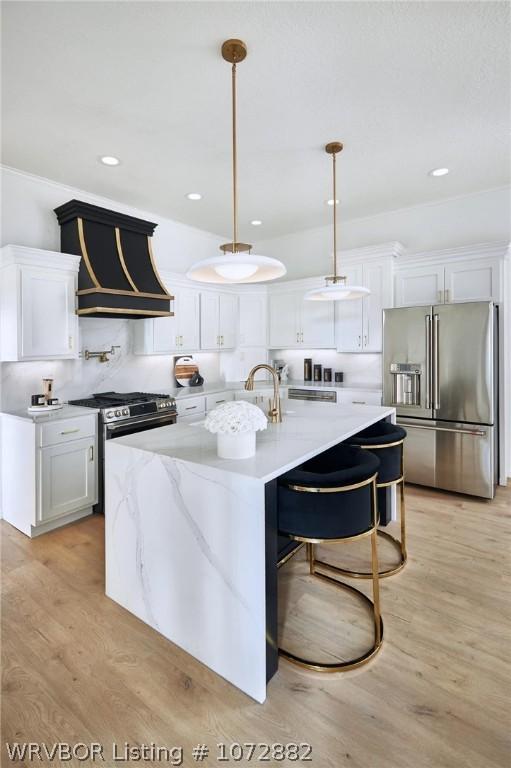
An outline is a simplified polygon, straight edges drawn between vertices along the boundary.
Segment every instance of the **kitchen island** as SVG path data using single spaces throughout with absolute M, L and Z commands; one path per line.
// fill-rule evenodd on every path
M 375 406 L 346 406 L 298 401 L 286 406 L 281 424 L 268 424 L 268 429 L 257 434 L 257 454 L 252 458 L 237 461 L 217 458 L 216 437 L 205 431 L 201 422 L 177 424 L 107 441 L 105 462 L 106 595 L 259 702 L 266 699 L 266 684 L 277 669 L 277 477 L 382 419 L 394 420 L 394 408 Z

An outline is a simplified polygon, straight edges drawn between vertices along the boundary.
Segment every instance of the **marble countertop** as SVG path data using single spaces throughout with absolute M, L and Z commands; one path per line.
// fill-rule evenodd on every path
M 6 410 L 1 411 L 0 414 L 35 423 L 45 423 L 67 419 L 86 416 L 92 414 L 96 414 L 100 411 L 98 409 L 81 407 L 66 404 L 61 409 L 50 411 L 43 413 L 28 413 L 27 409 L 10 411 Z
M 200 466 L 214 469 L 220 472 L 249 477 L 266 483 L 305 461 L 353 435 L 378 420 L 391 416 L 395 413 L 395 408 L 366 405 L 339 405 L 299 401 L 292 401 L 289 406 L 285 405 L 282 424 L 268 424 L 267 430 L 257 433 L 257 451 L 254 457 L 241 460 L 218 459 L 216 448 L 216 437 L 205 430 L 202 420 L 176 424 L 123 437 L 110 441 L 112 448 L 119 445 Z

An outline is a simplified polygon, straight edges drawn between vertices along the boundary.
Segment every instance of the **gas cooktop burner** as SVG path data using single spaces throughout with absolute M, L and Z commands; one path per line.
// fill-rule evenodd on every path
M 128 393 L 104 392 L 94 394 L 89 398 L 75 400 L 69 401 L 70 404 L 83 407 L 100 408 L 117 407 L 134 403 L 142 403 L 155 401 L 169 398 L 170 396 L 166 394 L 144 393 L 136 392 Z

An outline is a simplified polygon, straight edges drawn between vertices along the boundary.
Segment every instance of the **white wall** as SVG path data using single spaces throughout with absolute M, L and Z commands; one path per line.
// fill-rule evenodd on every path
M 26 408 L 31 394 L 40 393 L 42 376 L 54 377 L 56 395 L 63 400 L 72 399 L 107 390 L 167 392 L 174 384 L 172 369 L 173 356 L 133 356 L 129 324 L 134 321 L 107 319 L 80 318 L 81 349 L 101 350 L 109 348 L 113 344 L 122 347 L 107 364 L 101 364 L 94 360 L 0 363 L 0 407 L 6 410 Z M 2 209 L 0 245 L 10 243 L 60 251 L 60 230 L 53 208 L 74 198 L 153 221 L 158 224 L 153 239 L 153 248 L 158 269 L 184 273 L 191 262 L 216 254 L 222 239 L 211 234 L 83 191 L 11 169 L 1 168 Z M 221 380 L 220 354 L 212 353 L 194 353 L 202 374 L 210 382 Z
M 158 224 L 153 237 L 153 250 L 158 269 L 184 273 L 193 262 L 217 254 L 218 248 L 225 240 L 212 234 L 148 212 L 68 186 L 9 168 L 1 167 L 0 179 L 2 192 L 0 245 L 13 244 L 30 246 L 49 250 L 60 251 L 60 229 L 53 209 L 71 199 L 76 198 L 92 204 L 113 209 L 122 213 L 152 221 Z
M 485 242 L 511 239 L 511 187 L 502 187 L 474 194 L 394 211 L 387 211 L 371 217 L 342 221 L 342 206 L 340 212 L 339 250 L 344 250 L 394 241 L 402 242 L 408 254 Z M 303 230 L 278 238 L 258 241 L 256 245 L 259 253 L 278 258 L 285 262 L 288 272 L 285 279 L 294 279 L 322 274 L 330 274 L 332 253 L 332 225 Z

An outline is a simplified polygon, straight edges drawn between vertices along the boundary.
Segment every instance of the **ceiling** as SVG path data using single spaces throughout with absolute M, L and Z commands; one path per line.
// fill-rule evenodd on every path
M 250 54 L 238 69 L 240 239 L 251 241 L 330 223 L 331 164 L 322 147 L 328 141 L 342 139 L 346 145 L 338 163 L 342 218 L 352 218 L 509 184 L 510 152 L 510 5 L 502 2 L 49 2 L 3 2 L 3 163 L 226 236 L 231 227 L 230 69 L 218 53 L 223 39 L 240 36 L 247 43 Z M 121 157 L 122 165 L 110 169 L 98 163 L 98 156 L 107 154 Z M 443 178 L 430 178 L 428 170 L 446 165 L 452 172 Z M 204 194 L 201 202 L 189 202 L 184 194 L 194 191 Z M 249 224 L 255 218 L 264 220 L 257 230 Z

